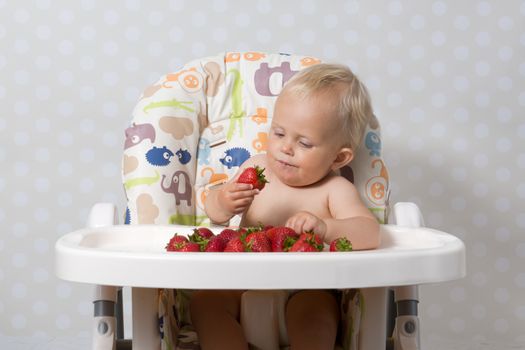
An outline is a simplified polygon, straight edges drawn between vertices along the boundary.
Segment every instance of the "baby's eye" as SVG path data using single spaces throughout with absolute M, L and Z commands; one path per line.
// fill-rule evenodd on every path
M 274 130 L 273 133 L 275 136 L 279 137 L 283 137 L 284 135 L 284 133 L 283 132 Z
M 299 142 L 300 146 L 301 146 L 305 148 L 310 148 L 313 146 L 309 143 L 304 141 L 301 141 Z

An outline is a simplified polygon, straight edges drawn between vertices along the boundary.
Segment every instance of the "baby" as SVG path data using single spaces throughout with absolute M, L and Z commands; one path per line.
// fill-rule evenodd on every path
M 267 153 L 252 157 L 243 164 L 234 178 L 220 187 L 210 191 L 205 204 L 206 213 L 214 223 L 226 223 L 235 214 L 242 214 L 241 226 L 255 226 L 259 224 L 291 227 L 297 232 L 312 231 L 321 236 L 326 243 L 340 236 L 347 236 L 355 250 L 376 248 L 379 244 L 379 225 L 374 217 L 362 202 L 356 189 L 349 181 L 338 175 L 337 171 L 351 161 L 360 142 L 366 126 L 372 115 L 372 108 L 366 88 L 346 66 L 329 64 L 318 64 L 298 72 L 285 86 L 276 102 L 269 137 Z M 305 290 L 293 294 L 286 305 L 286 323 L 291 349 L 332 349 L 335 343 L 339 319 L 339 308 L 333 292 L 320 290 Z M 240 298 L 243 291 L 198 291 L 193 294 L 190 308 L 193 323 L 199 336 L 202 349 L 248 349 L 239 321 Z M 268 182 L 262 191 L 254 189 L 248 184 L 236 183 L 237 177 L 247 167 L 255 165 L 265 168 L 265 175 Z

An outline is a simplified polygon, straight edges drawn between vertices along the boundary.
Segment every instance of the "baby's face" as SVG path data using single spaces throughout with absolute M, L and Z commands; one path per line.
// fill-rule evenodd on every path
M 285 93 L 279 97 L 276 103 L 274 114 L 270 131 L 267 155 L 268 165 L 273 173 L 284 183 L 290 186 L 305 186 L 315 183 L 328 174 L 340 148 L 338 129 L 340 125 L 335 115 L 334 98 L 326 94 L 315 95 L 302 100 L 292 93 Z

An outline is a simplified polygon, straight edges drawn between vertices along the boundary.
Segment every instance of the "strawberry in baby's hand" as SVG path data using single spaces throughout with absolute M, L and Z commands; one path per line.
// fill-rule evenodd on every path
M 295 242 L 289 250 L 291 252 L 319 252 L 323 250 L 323 243 L 321 237 L 316 234 L 312 232 L 305 232 L 300 235 L 298 240 Z
M 352 245 L 350 241 L 345 237 L 341 237 L 334 239 L 330 244 L 330 251 L 333 252 L 352 251 Z
M 267 237 L 270 239 L 272 246 L 272 251 L 279 252 L 288 251 L 291 247 L 297 240 L 299 236 L 292 228 L 282 226 L 280 227 L 273 227 L 267 230 L 266 233 Z
M 267 182 L 268 182 L 265 177 L 263 173 L 265 169 L 257 166 L 252 167 L 247 167 L 239 176 L 236 183 L 243 183 L 250 184 L 254 187 L 252 188 L 262 190 Z

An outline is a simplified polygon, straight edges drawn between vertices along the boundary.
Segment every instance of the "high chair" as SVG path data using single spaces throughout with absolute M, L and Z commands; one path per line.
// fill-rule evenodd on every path
M 174 233 L 190 234 L 195 226 L 210 226 L 203 205 L 210 187 L 227 181 L 248 157 L 265 151 L 274 102 L 284 85 L 298 70 L 321 61 L 313 57 L 253 52 L 232 52 L 193 61 L 177 72 L 168 74 L 144 91 L 134 111 L 131 125 L 127 128 L 122 165 L 127 202 L 124 225 L 118 225 L 118 214 L 114 204 L 98 203 L 91 209 L 87 228 L 67 234 L 56 242 L 56 273 L 65 280 L 96 284 L 94 300 L 93 349 L 129 348 L 119 327 L 116 304 L 121 286 L 132 286 L 133 322 L 133 349 L 199 349 L 188 311 L 188 299 L 192 289 L 246 289 L 241 302 L 241 323 L 252 349 L 286 349 L 288 345 L 283 315 L 289 289 L 342 289 L 341 311 L 343 316 L 338 349 L 419 349 L 419 322 L 417 316 L 417 285 L 452 280 L 465 276 L 465 247 L 459 239 L 446 233 L 424 228 L 421 213 L 414 203 L 398 203 L 389 211 L 389 177 L 382 156 L 379 122 L 374 118 L 370 122 L 354 160 L 341 170 L 341 175 L 354 183 L 363 200 L 381 224 L 381 245 L 377 250 L 342 253 L 166 253 L 163 248 Z M 387 343 L 387 302 L 389 289 L 394 290 L 397 309 L 396 325 Z M 240 218 L 233 218 L 229 225 L 237 225 Z M 389 217 L 396 225 L 386 224 Z M 235 267 L 236 275 L 229 273 Z M 256 276 L 251 271 L 262 272 Z

